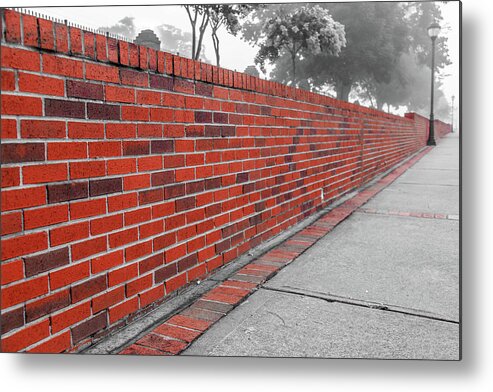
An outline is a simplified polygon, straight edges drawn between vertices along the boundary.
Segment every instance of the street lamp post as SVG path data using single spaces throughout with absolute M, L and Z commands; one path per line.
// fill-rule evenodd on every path
M 429 130 L 429 137 L 426 145 L 436 146 L 436 142 L 434 134 L 434 113 L 433 109 L 434 101 L 434 71 L 435 65 L 434 67 L 435 57 L 435 42 L 438 35 L 440 31 L 440 26 L 436 23 L 434 23 L 428 27 L 428 34 L 431 39 L 432 43 L 432 53 L 431 76 L 431 98 L 430 107 Z
M 452 95 L 452 108 L 451 129 L 452 134 L 454 131 L 454 103 L 455 97 L 456 96 Z

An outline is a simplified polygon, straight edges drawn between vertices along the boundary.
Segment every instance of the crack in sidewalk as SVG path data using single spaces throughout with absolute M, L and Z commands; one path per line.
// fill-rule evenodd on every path
M 296 289 L 288 286 L 282 286 L 286 288 L 277 288 L 266 286 L 262 284 L 258 287 L 261 289 L 282 293 L 289 294 L 318 299 L 331 303 L 339 303 L 347 305 L 362 307 L 375 310 L 385 311 L 428 319 L 438 321 L 454 324 L 460 324 L 459 321 L 451 319 L 425 311 L 419 309 L 404 307 L 400 306 L 375 302 L 343 296 L 334 295 L 334 294 L 321 293 L 314 291 Z

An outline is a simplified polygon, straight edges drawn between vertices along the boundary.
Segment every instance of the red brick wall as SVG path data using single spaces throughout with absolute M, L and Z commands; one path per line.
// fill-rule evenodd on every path
M 148 310 L 181 287 L 207 274 L 318 210 L 419 150 L 426 140 L 423 129 L 413 119 L 402 118 L 154 50 L 7 10 L 4 15 L 1 55 L 2 217 L 2 351 L 62 352 L 80 347 L 125 324 L 139 312 Z

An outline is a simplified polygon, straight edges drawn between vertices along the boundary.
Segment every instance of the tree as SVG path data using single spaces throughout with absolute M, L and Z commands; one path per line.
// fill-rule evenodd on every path
M 100 27 L 99 30 L 107 31 L 111 33 L 120 35 L 132 41 L 135 37 L 136 33 L 134 22 L 134 18 L 127 16 L 118 21 L 117 23 L 112 26 L 108 27 Z
M 220 53 L 219 48 L 220 42 L 218 34 L 219 29 L 224 26 L 229 33 L 236 36 L 241 27 L 239 21 L 240 18 L 244 18 L 250 11 L 258 7 L 257 5 L 240 4 L 234 5 L 222 4 L 224 5 L 213 5 L 207 6 L 210 17 L 211 35 L 214 47 L 216 58 L 216 62 L 217 66 L 220 66 Z
M 265 38 L 260 45 L 260 49 L 254 61 L 264 70 L 266 60 L 274 62 L 287 53 L 291 61 L 292 77 L 292 84 L 297 85 L 296 68 L 297 62 L 302 59 L 304 54 L 315 55 L 321 53 L 331 56 L 337 56 L 346 43 L 344 28 L 341 24 L 333 20 L 328 11 L 318 6 L 309 7 L 303 6 L 293 12 L 287 13 L 281 7 L 279 15 L 268 20 L 263 27 Z
M 161 40 L 164 50 L 174 53 L 178 53 L 183 56 L 187 57 L 192 58 L 191 32 L 185 32 L 175 26 L 164 24 L 157 27 L 157 34 Z M 201 52 L 200 56 L 203 61 L 210 62 L 205 56 L 205 47 L 206 46 L 202 45 Z
M 208 6 L 204 5 L 183 5 L 187 13 L 192 29 L 192 37 L 191 58 L 194 60 L 199 60 L 202 48 L 202 43 L 205 32 L 210 19 L 210 14 L 208 10 Z

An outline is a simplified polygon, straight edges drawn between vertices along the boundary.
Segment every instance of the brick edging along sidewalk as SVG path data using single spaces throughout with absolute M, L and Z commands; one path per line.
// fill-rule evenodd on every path
M 324 236 L 361 206 L 400 176 L 432 149 L 427 147 L 410 159 L 373 184 L 356 195 L 330 211 L 318 220 L 242 268 L 233 275 L 203 295 L 189 306 L 151 330 L 132 344 L 121 350 L 118 354 L 149 355 L 156 355 L 167 356 L 179 354 L 216 322 L 237 306 L 260 287 L 259 286 L 272 277 L 285 266 L 290 263 Z

